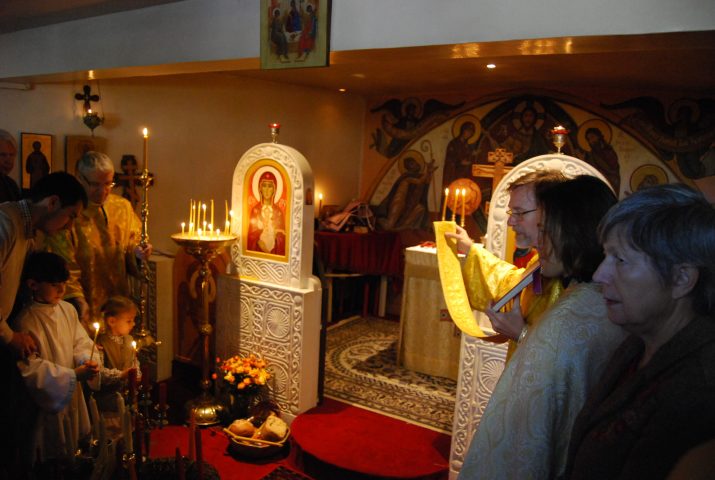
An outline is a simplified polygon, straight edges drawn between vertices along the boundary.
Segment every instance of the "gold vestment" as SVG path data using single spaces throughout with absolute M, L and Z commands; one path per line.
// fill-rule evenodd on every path
M 121 196 L 110 194 L 103 205 L 90 203 L 77 218 L 71 230 L 65 230 L 44 239 L 45 249 L 61 255 L 67 260 L 70 273 L 70 278 L 67 284 L 65 299 L 84 297 L 90 307 L 90 322 L 98 322 L 103 325 L 100 308 L 111 295 L 123 295 L 132 298 L 133 288 L 129 273 L 136 274 L 138 270 L 133 250 L 140 241 L 141 224 L 130 203 Z
M 470 304 L 474 309 L 482 311 L 488 308 L 492 302 L 499 298 L 518 283 L 526 269 L 517 267 L 512 264 L 501 259 L 479 245 L 473 245 L 468 254 L 462 269 L 466 289 Z M 541 277 L 541 294 L 535 294 L 533 282 L 520 293 L 520 305 L 527 325 L 531 326 L 536 325 L 545 311 L 556 302 L 564 289 L 560 279 Z M 511 356 L 517 345 L 515 341 L 510 340 L 507 359 Z M 539 261 L 537 254 L 529 262 L 528 267 Z

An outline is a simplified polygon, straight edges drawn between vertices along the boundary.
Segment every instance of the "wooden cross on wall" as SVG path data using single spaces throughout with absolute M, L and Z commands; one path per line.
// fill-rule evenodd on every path
M 138 212 L 142 198 L 141 190 L 142 186 L 141 175 L 142 173 L 138 167 L 136 159 L 134 155 L 123 155 L 121 161 L 121 167 L 122 173 L 115 174 L 115 181 L 119 187 L 122 187 L 122 196 L 130 201 L 135 211 Z M 154 180 L 154 175 L 149 172 L 149 187 L 153 186 Z
M 477 177 L 481 177 L 492 178 L 492 191 L 494 191 L 499 183 L 506 173 L 514 167 L 509 167 L 505 166 L 513 164 L 513 153 L 509 152 L 504 148 L 497 148 L 492 152 L 488 152 L 488 161 L 494 165 L 490 165 L 472 164 L 472 176 Z
M 495 191 L 497 186 L 506 173 L 513 168 L 505 166 L 513 164 L 513 153 L 509 152 L 504 148 L 496 148 L 495 151 L 489 151 L 487 160 L 494 165 L 472 164 L 472 176 L 484 178 L 492 178 L 492 193 Z M 485 212 L 488 212 L 489 201 L 485 203 Z

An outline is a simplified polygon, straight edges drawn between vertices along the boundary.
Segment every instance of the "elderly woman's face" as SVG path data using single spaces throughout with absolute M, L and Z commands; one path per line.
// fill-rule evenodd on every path
M 602 294 L 606 302 L 610 321 L 637 335 L 647 335 L 660 327 L 671 314 L 674 302 L 671 289 L 664 285 L 649 256 L 632 248 L 621 236 L 617 229 L 610 232 L 604 244 L 605 257 L 592 279 L 602 285 Z

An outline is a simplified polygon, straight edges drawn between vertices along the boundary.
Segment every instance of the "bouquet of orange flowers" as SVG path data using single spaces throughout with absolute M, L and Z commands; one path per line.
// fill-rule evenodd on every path
M 217 358 L 218 370 L 222 376 L 224 383 L 232 393 L 245 394 L 249 395 L 258 393 L 267 383 L 271 376 L 267 369 L 265 360 L 253 354 L 246 357 L 236 355 L 225 360 Z M 218 374 L 214 374 L 215 379 Z

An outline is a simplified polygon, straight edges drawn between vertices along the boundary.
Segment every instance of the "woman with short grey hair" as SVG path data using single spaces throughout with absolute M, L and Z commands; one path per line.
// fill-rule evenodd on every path
M 603 375 L 592 391 L 573 428 L 565 478 L 592 479 L 665 478 L 682 455 L 715 437 L 715 208 L 699 193 L 684 185 L 663 185 L 639 190 L 618 204 L 604 217 L 599 230 L 606 256 L 594 275 L 594 280 L 602 284 L 602 293 L 607 305 L 609 320 L 631 334 L 614 353 Z

